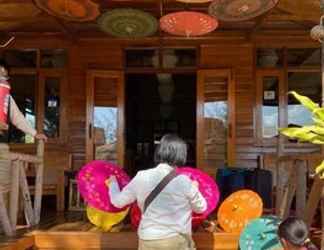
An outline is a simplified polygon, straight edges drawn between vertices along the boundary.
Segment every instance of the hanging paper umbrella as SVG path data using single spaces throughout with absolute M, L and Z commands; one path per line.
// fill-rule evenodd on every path
M 160 28 L 164 31 L 173 35 L 184 36 L 189 37 L 196 36 L 200 36 L 211 32 L 218 27 L 218 22 L 216 19 L 209 16 L 203 13 L 191 11 L 180 11 L 182 12 L 177 12 L 165 15 L 160 20 Z
M 248 0 L 250 1 L 242 0 L 216 0 L 210 4 L 209 9 L 209 14 L 219 19 L 219 20 L 231 22 L 248 20 L 256 17 L 265 13 L 276 6 L 279 0 Z
M 127 175 L 122 168 L 114 164 L 104 161 L 96 160 L 89 163 L 83 167 L 78 174 L 77 179 L 79 192 L 88 205 L 92 207 L 103 211 L 110 212 L 120 212 L 126 208 L 120 209 L 115 207 L 111 204 L 108 192 L 108 189 L 105 184 L 105 180 L 106 180 L 112 175 L 116 176 L 120 189 L 127 185 L 130 179 Z
M 181 167 L 177 169 L 177 173 L 181 175 L 185 175 L 189 177 L 192 181 L 197 181 L 199 185 L 199 190 L 207 202 L 207 209 L 204 213 L 200 214 L 192 214 L 192 224 L 194 228 L 199 226 L 208 216 L 212 212 L 214 211 L 218 203 L 220 194 L 217 185 L 213 179 L 208 175 L 201 170 L 189 167 Z M 137 205 L 138 204 L 133 204 L 131 211 L 131 221 L 134 228 L 138 227 L 141 217 L 141 212 Z
M 243 190 L 236 192 L 231 195 L 227 198 L 225 200 L 221 205 L 218 211 L 218 222 L 225 232 L 232 233 L 240 233 L 247 223 L 251 220 L 259 217 L 262 215 L 263 205 L 262 200 L 259 195 L 252 191 L 248 190 Z
M 100 26 L 101 30 L 113 36 L 130 38 L 143 37 L 152 35 L 157 32 L 158 26 L 158 22 L 155 17 L 148 13 L 140 10 L 134 9 L 116 9 L 105 12 L 98 19 L 98 25 Z
M 80 22 L 93 20 L 100 14 L 98 5 L 93 2 L 89 0 L 35 0 L 36 5 L 40 8 L 52 15 L 61 18 L 65 19 L 69 21 L 73 21 Z
M 176 0 L 177 2 L 190 3 L 205 3 L 213 1 L 214 0 Z
M 281 221 L 276 217 L 271 216 L 267 217 L 262 217 L 254 220 L 249 223 L 244 229 L 240 236 L 239 245 L 241 250 L 276 250 L 283 249 L 280 243 L 279 239 L 277 235 L 278 227 Z
M 120 212 L 113 212 L 115 213 L 101 211 L 92 207 L 88 206 L 86 210 L 87 210 L 87 216 L 90 222 L 96 226 L 104 231 L 109 231 L 113 226 L 118 224 L 119 223 L 125 218 L 128 213 L 128 209 L 126 209 Z

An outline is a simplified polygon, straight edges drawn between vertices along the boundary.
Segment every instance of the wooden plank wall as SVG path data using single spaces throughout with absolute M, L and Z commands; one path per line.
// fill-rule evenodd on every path
M 236 84 L 236 138 L 237 145 L 236 150 L 236 166 L 241 167 L 256 167 L 257 163 L 258 150 L 255 146 L 254 133 L 254 118 L 255 96 L 254 64 L 253 43 L 237 43 L 239 44 L 223 45 L 225 44 L 213 45 L 209 45 L 201 46 L 201 67 L 206 68 L 229 68 L 233 70 Z
M 87 69 L 122 69 L 123 59 L 121 46 L 111 45 L 105 41 L 83 41 L 72 46 L 70 50 L 69 72 L 70 90 L 70 103 L 68 115 L 69 119 L 69 140 L 73 157 L 73 168 L 77 169 L 83 165 L 85 161 L 86 119 L 86 73 Z

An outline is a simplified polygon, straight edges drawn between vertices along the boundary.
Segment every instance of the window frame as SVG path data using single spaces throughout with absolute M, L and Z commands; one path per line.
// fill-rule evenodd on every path
M 59 94 L 60 98 L 60 106 L 59 113 L 60 111 L 59 126 L 59 136 L 54 138 L 48 138 L 48 144 L 55 144 L 57 143 L 62 144 L 67 143 L 67 130 L 68 126 L 66 116 L 67 108 L 67 104 L 66 99 L 68 91 L 67 78 L 67 72 L 68 60 L 64 68 L 42 68 L 40 60 L 41 54 L 41 49 L 36 49 L 37 53 L 36 68 L 32 68 L 14 67 L 10 68 L 9 76 L 14 75 L 34 75 L 36 80 L 35 83 L 35 104 L 36 126 L 35 130 L 39 133 L 44 133 L 43 123 L 45 116 L 45 86 L 46 78 L 53 77 L 60 78 Z M 34 143 L 21 143 L 9 142 L 9 145 L 12 146 L 17 147 L 29 145 L 35 145 L 35 140 Z M 68 59 L 69 57 L 69 51 L 67 50 Z
M 263 138 L 262 130 L 263 126 L 262 106 L 263 104 L 263 77 L 270 76 L 279 77 L 279 104 L 278 123 L 279 127 L 288 127 L 288 96 L 287 96 L 289 80 L 288 77 L 289 73 L 321 73 L 321 66 L 288 66 L 287 59 L 289 49 L 316 48 L 320 49 L 320 47 L 311 46 L 303 47 L 288 47 L 276 48 L 282 50 L 283 64 L 282 66 L 270 67 L 264 68 L 256 66 L 257 58 L 257 49 L 260 49 L 255 47 L 255 65 L 256 97 L 255 132 L 255 138 L 257 146 L 271 146 L 276 145 L 278 140 L 277 137 L 269 138 Z M 309 143 L 295 143 L 290 141 L 285 136 L 284 141 L 285 146 L 297 148 L 307 148 L 311 147 L 314 148 L 314 145 Z

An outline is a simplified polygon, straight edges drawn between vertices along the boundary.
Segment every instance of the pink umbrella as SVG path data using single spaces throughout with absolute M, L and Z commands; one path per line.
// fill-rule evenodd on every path
M 203 13 L 192 11 L 181 11 L 179 12 L 171 13 L 164 16 L 160 19 L 160 26 L 162 30 L 170 34 L 174 35 L 190 37 L 195 36 L 200 36 L 206 34 L 215 30 L 218 26 L 218 21 L 214 18 L 210 16 Z
M 126 208 L 119 209 L 115 207 L 111 204 L 108 192 L 108 188 L 106 187 L 105 182 L 111 175 L 115 175 L 119 185 L 121 189 L 129 183 L 130 179 L 121 167 L 109 162 L 99 160 L 95 160 L 85 165 L 79 172 L 77 177 L 78 187 L 80 193 L 83 198 L 90 206 L 103 211 L 110 212 L 120 212 Z
M 218 203 L 220 195 L 218 187 L 214 180 L 208 175 L 202 171 L 198 169 L 189 167 L 182 167 L 177 169 L 178 174 L 182 174 L 188 176 L 191 180 L 199 182 L 199 189 L 202 194 L 207 202 L 207 210 L 202 214 L 197 214 L 193 213 L 192 218 L 192 224 L 194 228 L 198 227 L 208 216 L 216 207 Z M 137 228 L 139 224 L 141 217 L 141 212 L 137 204 L 133 204 L 131 211 L 131 221 L 133 228 Z

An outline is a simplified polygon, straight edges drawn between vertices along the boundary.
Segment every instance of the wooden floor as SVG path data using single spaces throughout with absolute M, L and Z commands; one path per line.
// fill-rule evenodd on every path
M 51 217 L 43 221 L 38 228 L 26 229 L 19 230 L 16 237 L 10 239 L 3 237 L 0 241 L 0 250 L 21 250 L 30 249 L 49 250 L 78 250 L 100 249 L 113 250 L 133 250 L 137 249 L 137 238 L 136 233 L 128 227 L 124 227 L 120 232 L 104 233 L 89 223 L 84 217 L 84 213 L 71 213 L 55 217 Z M 235 234 L 221 233 L 194 232 L 194 237 L 198 250 L 234 250 L 238 249 L 238 241 L 239 235 Z

